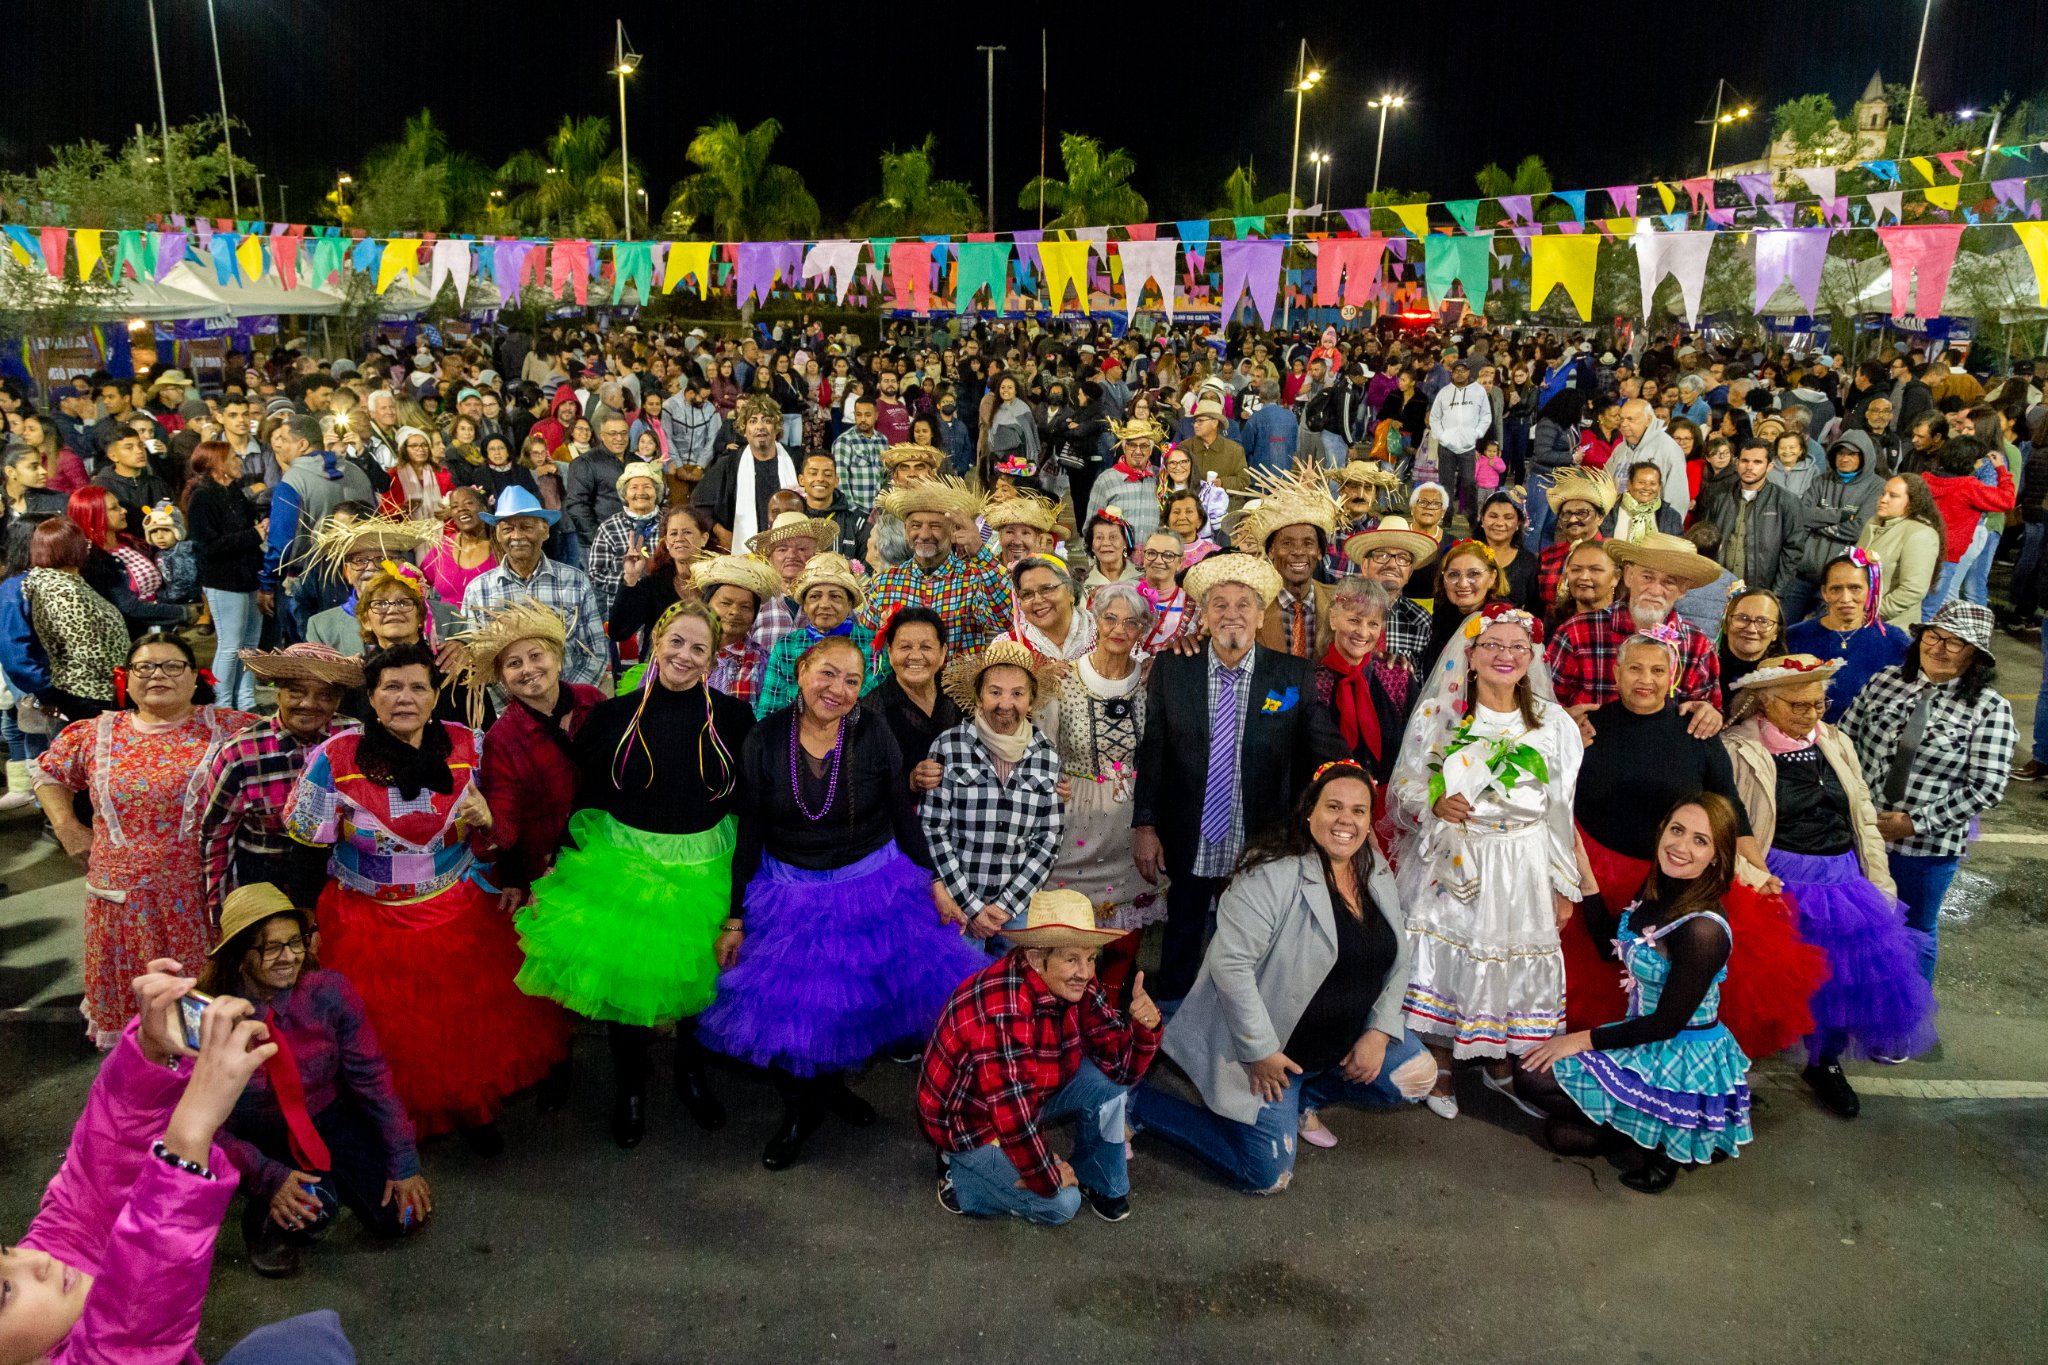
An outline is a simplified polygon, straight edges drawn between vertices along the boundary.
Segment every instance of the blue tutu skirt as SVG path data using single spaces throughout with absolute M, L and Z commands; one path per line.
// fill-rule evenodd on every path
M 746 934 L 737 964 L 720 978 L 716 1001 L 699 1018 L 699 1037 L 710 1047 L 739 1060 L 806 1076 L 850 1070 L 893 1044 L 926 1039 L 956 985 L 988 964 L 988 955 L 938 919 L 931 897 L 932 873 L 915 865 L 892 842 L 850 866 L 826 871 L 798 869 L 766 855 L 744 894 Z
M 1846 1035 L 1848 1049 L 1858 1056 L 1911 1057 L 1924 1052 L 1936 1042 L 1934 994 L 1918 968 L 1921 936 L 1907 927 L 1900 904 L 1866 879 L 1854 851 L 1831 856 L 1812 856 L 1774 849 L 1767 856 L 1768 868 L 1784 882 L 1784 894 L 1798 910 L 1800 936 L 1827 953 L 1830 974 L 1814 995 L 1810 1006 L 1820 1035 Z
M 1590 1050 L 1557 1061 L 1552 1071 L 1558 1083 L 1592 1122 L 1613 1128 L 1647 1150 L 1661 1149 L 1674 1160 L 1686 1163 L 1710 1162 L 1717 1154 L 1735 1155 L 1752 1139 L 1750 1091 L 1746 1081 L 1748 1061 L 1725 1026 L 1717 1023 L 1684 1029 L 1674 1039 L 1608 1051 Z

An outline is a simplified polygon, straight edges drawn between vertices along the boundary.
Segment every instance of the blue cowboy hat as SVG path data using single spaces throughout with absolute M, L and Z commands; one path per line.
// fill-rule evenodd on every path
M 551 526 L 559 522 L 561 511 L 544 508 L 534 494 L 519 485 L 512 485 L 503 490 L 497 498 L 495 510 L 479 514 L 485 523 L 494 525 L 505 519 L 515 517 L 530 517 L 538 519 Z

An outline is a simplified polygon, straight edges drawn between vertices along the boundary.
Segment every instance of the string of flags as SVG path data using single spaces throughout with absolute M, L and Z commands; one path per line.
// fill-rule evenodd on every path
M 1246 304 L 1268 326 L 1284 285 L 1304 304 L 1361 306 L 1388 298 L 1389 275 L 1418 280 L 1434 308 L 1459 289 L 1474 307 L 1484 302 L 1502 249 L 1528 259 L 1532 311 L 1561 289 L 1582 320 L 1589 319 L 1601 247 L 1628 244 L 1636 251 L 1645 309 L 1664 278 L 1676 279 L 1688 316 L 1696 320 L 1709 256 L 1718 233 L 1745 233 L 1753 243 L 1757 308 L 1786 283 L 1813 312 L 1831 239 L 1842 232 L 1875 231 L 1892 265 L 1894 315 L 1938 316 L 1965 228 L 2004 225 L 2018 234 L 2048 308 L 2048 239 L 2038 184 L 2048 173 L 1972 180 L 1975 158 L 2028 162 L 2032 148 L 2002 148 L 1863 162 L 1858 169 L 1889 188 L 1842 194 L 1836 167 L 1791 170 L 1812 199 L 1780 200 L 1767 173 L 1652 183 L 1664 213 L 1644 213 L 1640 185 L 1606 187 L 1612 215 L 1592 218 L 1587 190 L 1552 191 L 1572 218 L 1539 222 L 1539 194 L 1337 210 L 1343 231 L 1272 232 L 1270 217 L 1228 219 L 1233 236 L 1212 237 L 1213 220 L 949 236 L 726 243 L 410 235 L 373 237 L 320 226 L 174 217 L 152 228 L 119 230 L 0 224 L 4 247 L 23 265 L 86 278 L 104 264 L 110 278 L 160 281 L 188 261 L 228 287 L 328 288 L 363 273 L 381 295 L 402 281 L 432 297 L 450 284 L 463 305 L 472 281 L 488 279 L 507 307 L 531 289 L 557 300 L 643 303 L 687 284 L 702 298 L 724 293 L 740 304 L 784 293 L 844 302 L 852 289 L 913 313 L 972 308 L 983 296 L 1000 312 L 1014 294 L 1059 311 L 1071 294 L 1086 313 L 1093 294 L 1121 294 L 1129 317 L 1152 295 L 1163 313 L 1198 302 L 1231 318 Z M 1303 247 L 1315 262 L 1306 272 L 1286 268 L 1287 249 Z M 1747 204 L 1721 206 L 1717 187 L 1731 183 Z M 1904 185 L 1907 170 L 1925 183 Z

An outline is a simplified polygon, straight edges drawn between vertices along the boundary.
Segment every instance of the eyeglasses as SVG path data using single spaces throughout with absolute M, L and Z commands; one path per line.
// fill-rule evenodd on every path
M 282 942 L 271 944 L 253 945 L 251 951 L 255 952 L 264 965 L 274 965 L 282 961 L 288 956 L 294 958 L 303 957 L 307 951 L 307 944 L 303 937 L 295 937 Z
M 1181 557 L 1180 553 L 1172 550 L 1144 550 L 1142 557 L 1147 563 L 1176 563 Z
M 1367 563 L 1377 566 L 1399 565 L 1412 568 L 1415 558 L 1407 552 L 1392 550 L 1378 550 L 1370 553 L 1367 557 Z
M 1923 632 L 1921 639 L 1922 644 L 1944 653 L 1955 652 L 1973 647 L 1969 642 L 1940 631 L 1931 628 Z
M 1818 715 L 1824 712 L 1826 705 L 1825 698 L 1809 701 L 1794 701 L 1783 698 L 1772 698 L 1772 704 L 1788 712 L 1799 715 Z
M 153 677 L 176 678 L 181 677 L 191 669 L 192 665 L 183 659 L 171 661 L 147 661 L 128 665 L 129 672 L 139 678 L 149 678 Z
M 383 561 L 383 556 L 379 553 L 366 553 L 351 556 L 347 558 L 346 565 L 349 569 L 358 570 L 379 567 Z
M 1778 624 L 1777 618 L 1744 613 L 1740 613 L 1729 616 L 1728 621 L 1729 626 L 1747 629 L 1775 629 Z
M 417 604 L 405 599 L 388 599 L 366 603 L 365 608 L 373 614 L 383 616 L 407 614 L 417 611 Z
M 1479 641 L 1472 646 L 1473 652 L 1484 653 L 1516 660 L 1532 658 L 1534 653 L 1533 645 L 1518 643 L 1504 643 L 1492 641 Z
M 1118 631 L 1137 629 L 1141 623 L 1138 618 L 1119 614 L 1105 614 L 1099 618 L 1099 625 L 1106 630 Z
M 1017 596 L 1020 601 L 1034 601 L 1064 595 L 1064 589 L 1056 584 L 1037 588 L 1018 591 Z

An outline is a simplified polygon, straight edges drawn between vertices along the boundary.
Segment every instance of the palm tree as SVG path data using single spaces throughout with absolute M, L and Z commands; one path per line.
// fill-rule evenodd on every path
M 474 155 L 451 150 L 447 134 L 435 121 L 430 109 L 406 120 L 400 140 L 372 151 L 346 202 L 333 195 L 338 217 L 343 223 L 370 231 L 413 230 L 436 231 L 474 226 L 489 202 L 490 172 Z
M 1489 162 L 1476 173 L 1475 182 L 1482 197 L 1496 199 L 1504 195 L 1548 195 L 1553 189 L 1552 178 L 1542 157 L 1532 154 L 1524 157 L 1511 176 L 1496 163 Z
M 714 238 L 727 241 L 785 240 L 810 235 L 819 226 L 819 208 L 797 171 L 769 160 L 781 128 L 772 117 L 743 132 L 729 117 L 699 128 L 685 155 L 700 169 L 673 188 L 666 212 L 670 229 L 687 232 L 700 225 Z
M 1065 180 L 1035 176 L 1021 191 L 1018 202 L 1021 209 L 1037 206 L 1042 188 L 1044 205 L 1057 215 L 1044 225 L 1054 229 L 1145 221 L 1149 211 L 1145 199 L 1127 184 L 1135 169 L 1131 156 L 1122 148 L 1105 152 L 1097 138 L 1067 132 L 1061 138 L 1060 151 Z
M 1214 219 L 1231 219 L 1250 216 L 1276 217 L 1286 215 L 1289 208 L 1289 196 L 1283 192 L 1260 198 L 1257 193 L 1256 176 L 1253 166 L 1249 163 L 1235 167 L 1224 183 L 1221 202 L 1208 216 Z
M 849 220 L 849 231 L 863 235 L 896 237 L 929 234 L 956 234 L 976 230 L 982 223 L 982 210 L 969 186 L 963 182 L 934 179 L 935 136 L 928 134 L 921 145 L 905 151 L 890 150 L 881 154 L 882 192 L 856 207 Z
M 614 235 L 619 229 L 618 209 L 623 205 L 619 150 L 611 146 L 609 119 L 597 116 L 574 120 L 566 116 L 540 149 L 517 152 L 497 171 L 498 184 L 508 197 L 504 208 L 516 219 L 542 231 L 596 237 Z M 644 182 L 638 165 L 631 171 L 635 187 Z

